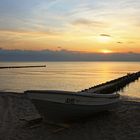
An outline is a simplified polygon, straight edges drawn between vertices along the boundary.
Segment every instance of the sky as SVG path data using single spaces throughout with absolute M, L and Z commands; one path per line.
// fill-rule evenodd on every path
M 51 50 L 55 51 L 64 50 L 84 52 L 107 53 L 126 53 L 131 52 L 136 53 L 140 53 L 140 0 L 0 0 L 0 48 L 4 49 L 13 50 L 17 49 L 20 50 Z

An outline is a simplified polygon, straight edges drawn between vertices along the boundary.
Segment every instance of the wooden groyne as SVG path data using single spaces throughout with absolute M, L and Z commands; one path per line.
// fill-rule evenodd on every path
M 10 66 L 4 67 L 0 67 L 0 69 L 7 69 L 20 68 L 33 68 L 42 67 L 46 67 L 46 65 L 32 65 L 30 66 Z
M 125 87 L 132 82 L 134 82 L 134 81 L 139 79 L 140 75 L 140 70 L 139 72 L 128 74 L 122 77 L 109 81 L 105 83 L 103 83 L 93 87 L 91 87 L 87 89 L 82 90 L 81 92 L 97 93 L 101 94 L 99 93 L 106 94 L 116 92 L 121 90 Z

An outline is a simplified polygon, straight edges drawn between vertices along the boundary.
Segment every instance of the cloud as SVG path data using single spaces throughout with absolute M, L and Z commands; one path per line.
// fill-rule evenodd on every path
M 15 48 L 24 49 L 29 49 L 31 48 L 37 50 L 35 49 L 47 48 L 48 46 L 52 46 L 48 43 L 52 41 L 49 40 L 56 40 L 56 38 L 59 38 L 60 34 L 59 32 L 51 30 L 41 31 L 30 31 L 14 30 L 0 30 L 0 47 L 12 49 L 17 49 Z M 62 36 L 62 33 L 61 34 Z
M 120 44 L 124 43 L 119 41 L 116 43 Z
M 9 35 L 19 35 L 17 34 L 22 35 L 39 35 L 37 34 L 41 35 L 42 33 L 42 35 L 55 36 L 60 34 L 61 33 L 55 30 L 49 29 L 37 31 L 31 31 L 27 30 L 29 31 L 17 29 L 11 29 L 9 30 L 3 29 L 1 30 L 0 31 L 0 36 Z
M 100 36 L 111 37 L 111 35 L 105 34 L 100 34 Z
M 107 54 L 99 53 L 87 53 L 75 51 L 65 50 L 67 49 L 55 50 L 44 50 L 40 51 L 22 50 L 6 50 L 1 48 L 0 51 L 0 61 L 140 61 L 140 53 L 129 52 L 127 53 L 112 53 L 105 55 Z
M 90 20 L 82 18 L 81 19 L 77 19 L 72 22 L 72 25 L 79 26 L 84 26 L 97 27 L 101 27 L 106 25 L 103 23 L 104 22 Z
M 136 42 L 132 41 L 127 42 L 130 44 L 134 44 Z

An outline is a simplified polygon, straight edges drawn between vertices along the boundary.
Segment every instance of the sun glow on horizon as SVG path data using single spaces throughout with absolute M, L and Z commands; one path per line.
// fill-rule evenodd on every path
M 99 52 L 106 54 L 112 53 L 112 51 L 107 49 L 104 49 Z

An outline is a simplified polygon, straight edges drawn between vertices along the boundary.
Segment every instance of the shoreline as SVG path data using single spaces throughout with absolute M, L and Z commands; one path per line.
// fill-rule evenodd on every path
M 103 112 L 96 114 L 92 117 L 70 124 L 69 125 L 68 127 L 60 127 L 48 124 L 47 124 L 43 122 L 41 124 L 36 127 L 31 128 L 26 126 L 26 122 L 21 118 L 29 117 L 31 118 L 37 116 L 38 114 L 37 110 L 35 108 L 28 98 L 27 98 L 25 94 L 20 94 L 8 93 L 0 92 L 0 130 L 1 136 L 0 134 L 0 139 L 6 140 L 10 139 L 19 140 L 19 139 L 24 140 L 41 140 L 45 139 L 50 140 L 60 140 L 58 139 L 65 140 L 75 140 L 79 139 L 84 140 L 100 140 L 102 139 L 107 140 L 111 139 L 111 140 L 115 139 L 116 140 L 138 140 L 140 136 L 140 100 L 138 101 L 132 101 L 124 99 L 122 100 L 121 105 L 120 107 L 113 111 L 107 112 Z

